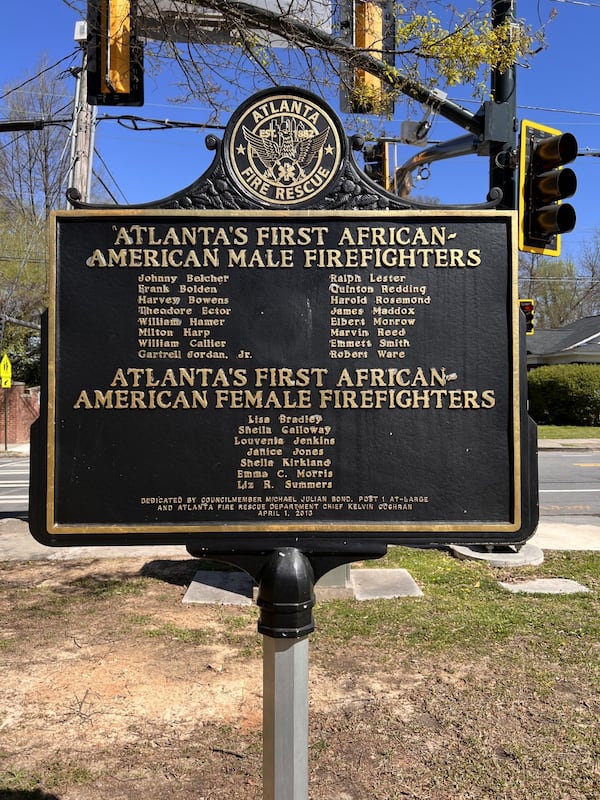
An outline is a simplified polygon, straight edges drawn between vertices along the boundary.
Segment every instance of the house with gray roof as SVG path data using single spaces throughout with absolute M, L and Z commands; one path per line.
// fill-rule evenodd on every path
M 600 364 L 600 315 L 583 318 L 558 329 L 535 329 L 534 335 L 526 336 L 527 364 L 528 368 L 548 365 L 582 363 Z

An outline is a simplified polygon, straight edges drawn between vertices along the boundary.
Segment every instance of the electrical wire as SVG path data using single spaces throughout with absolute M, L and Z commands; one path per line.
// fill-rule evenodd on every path
M 115 205 L 118 205 L 118 201 L 117 199 L 100 175 L 93 169 L 93 176 L 107 193 Z M 119 189 L 120 194 L 121 192 L 122 197 L 126 199 L 124 193 Z
M 12 255 L 0 255 L 0 262 L 12 262 L 22 259 L 22 254 L 16 255 Z M 43 258 L 28 258 L 28 263 L 35 263 L 44 264 L 47 260 Z
M 600 8 L 600 4 L 596 3 L 587 2 L 583 2 L 583 0 L 552 0 L 555 2 L 559 2 L 565 4 L 569 4 L 587 7 Z
M 578 277 L 555 277 L 533 276 L 531 277 L 527 276 L 519 279 L 520 283 L 531 283 L 535 282 L 546 283 L 583 283 L 590 286 L 600 284 L 600 279 L 591 279 L 584 276 Z
M 114 185 L 126 204 L 128 204 L 128 200 L 108 166 L 96 147 L 94 150 L 94 154 L 108 174 Z M 102 186 L 109 194 L 112 200 L 116 203 L 118 202 L 112 193 L 98 174 L 94 170 L 94 175 Z
M 519 104 L 519 108 L 523 109 L 554 113 L 574 115 L 575 116 L 585 116 L 600 117 L 600 112 L 594 111 L 581 111 L 543 107 Z
M 207 122 L 199 123 L 171 120 L 167 119 L 163 120 L 142 117 L 134 115 L 103 115 L 97 118 L 98 122 L 112 120 L 129 130 L 142 131 L 151 131 L 176 128 L 209 129 L 225 130 L 226 126 Z
M 585 116 L 600 117 L 600 111 L 586 111 L 544 107 L 540 106 L 528 105 L 518 103 L 517 108 L 527 110 L 531 110 L 543 112 Z M 474 104 L 478 102 L 472 99 L 456 98 L 452 98 L 453 102 L 463 105 Z
M 35 75 L 27 79 L 20 84 L 6 91 L 4 94 L 0 95 L 0 101 L 4 99 L 14 92 L 15 92 L 37 79 L 47 72 L 55 68 L 67 59 L 71 59 L 80 52 L 80 48 L 78 47 L 68 55 L 51 65 L 46 67 Z

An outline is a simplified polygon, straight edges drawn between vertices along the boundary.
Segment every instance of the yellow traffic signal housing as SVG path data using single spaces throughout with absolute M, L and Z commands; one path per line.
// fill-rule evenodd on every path
M 383 47 L 384 30 L 383 25 L 383 8 L 379 3 L 359 0 L 355 7 L 355 46 L 360 50 L 380 57 Z M 363 69 L 356 69 L 355 83 L 363 90 L 375 92 L 381 91 L 382 87 L 380 79 Z
M 526 335 L 533 335 L 535 331 L 534 317 L 535 307 L 535 301 L 532 299 L 520 299 L 519 302 L 521 311 L 524 313 L 526 322 Z
M 138 106 L 143 105 L 143 47 L 135 35 L 136 0 L 88 0 L 88 55 L 87 64 L 88 86 L 88 103 L 92 105 L 119 105 Z
M 560 255 L 560 234 L 569 232 L 575 227 L 576 213 L 572 206 L 560 201 L 573 195 L 578 187 L 574 170 L 562 167 L 576 158 L 578 145 L 574 135 L 525 120 L 521 123 L 519 182 L 519 247 L 520 251 L 551 255 Z
M 374 57 L 392 66 L 395 64 L 393 36 L 393 13 L 391 0 L 342 0 L 342 6 L 351 21 L 352 36 L 351 41 L 357 51 Z M 351 88 L 343 103 L 351 113 L 368 114 L 389 114 L 393 112 L 393 103 L 386 84 L 379 78 L 362 67 L 353 68 L 350 80 Z

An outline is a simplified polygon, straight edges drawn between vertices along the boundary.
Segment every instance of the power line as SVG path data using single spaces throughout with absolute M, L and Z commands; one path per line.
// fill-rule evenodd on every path
M 587 7 L 600 8 L 600 4 L 588 2 L 583 2 L 583 0 L 552 0 L 555 2 L 559 2 L 565 4 L 570 4 Z
M 0 262 L 11 262 L 19 260 L 20 261 L 22 257 L 22 253 L 18 255 L 0 255 Z M 32 263 L 45 264 L 47 259 L 43 258 L 39 258 L 31 257 L 27 259 L 28 263 Z
M 115 205 L 118 205 L 118 200 L 110 190 L 110 189 L 100 175 L 95 171 L 93 171 L 93 175 L 98 182 L 107 193 Z M 126 201 L 125 196 L 117 185 L 118 190 L 121 194 Z
M 516 108 L 530 111 L 534 111 L 572 115 L 577 116 L 585 116 L 600 117 L 600 112 L 596 111 L 576 110 L 568 109 L 552 108 L 518 103 Z M 454 102 L 466 105 L 467 104 L 478 104 L 478 101 L 471 99 L 457 98 L 453 98 Z
M 528 277 L 526 276 L 518 279 L 521 284 L 538 282 L 543 283 L 584 283 L 590 286 L 600 284 L 600 279 L 590 279 L 583 277 L 562 278 L 560 277 L 549 278 L 543 277 Z
M 131 115 L 103 115 L 97 119 L 97 122 L 106 121 L 115 121 L 127 129 L 139 132 L 144 131 L 167 130 L 175 128 L 188 129 L 196 129 L 225 130 L 225 125 L 207 122 L 198 123 L 165 119 L 161 120 Z M 0 121 L 0 133 L 9 132 L 39 130 L 47 126 L 69 124 L 71 119 L 39 119 L 35 120 L 27 119 L 9 119 Z M 65 107 L 55 112 L 60 113 Z
M 519 103 L 518 108 L 537 111 L 554 113 L 555 114 L 567 114 L 575 116 L 585 116 L 600 117 L 600 112 L 572 110 L 542 107 L 520 104 Z
M 101 154 L 99 152 L 97 148 L 95 148 L 94 153 L 106 171 L 120 195 L 126 203 L 128 202 L 127 198 L 109 168 Z M 118 202 L 110 190 L 100 176 L 95 171 L 94 173 L 96 178 L 102 186 L 108 193 L 113 201 L 116 203 Z
M 51 65 L 43 69 L 35 75 L 27 79 L 20 84 L 7 90 L 4 94 L 0 95 L 0 101 L 4 99 L 14 92 L 19 90 L 28 84 L 36 80 L 49 71 L 55 68 L 66 60 L 71 59 L 80 52 L 80 48 L 78 47 L 68 55 Z
M 207 129 L 225 130 L 225 125 L 206 122 L 202 123 L 190 122 L 166 119 L 162 120 L 149 118 L 133 115 L 103 115 L 96 121 L 112 120 L 129 130 L 142 131 L 151 131 L 176 128 Z

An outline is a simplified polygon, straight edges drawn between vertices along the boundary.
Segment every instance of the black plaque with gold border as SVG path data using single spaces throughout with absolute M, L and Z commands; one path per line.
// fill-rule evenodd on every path
M 51 295 L 48 319 L 46 404 L 32 447 L 31 529 L 36 538 L 49 544 L 181 543 L 208 553 L 251 552 L 284 545 L 309 550 L 360 552 L 387 543 L 418 545 L 523 543 L 537 524 L 534 430 L 527 414 L 516 278 L 516 216 L 514 212 L 413 210 L 330 209 L 328 199 L 349 193 L 349 172 L 355 173 L 336 118 L 328 109 L 277 93 L 263 94 L 233 116 L 209 182 L 222 181 L 222 196 L 248 197 L 248 208 L 203 210 L 166 202 L 167 209 L 84 209 L 53 214 Z M 374 192 L 367 178 L 354 195 L 358 206 Z

